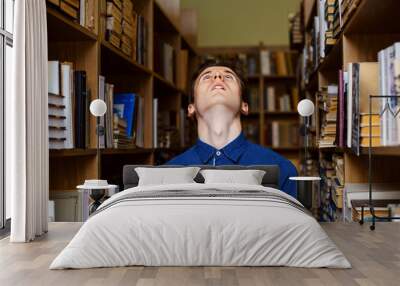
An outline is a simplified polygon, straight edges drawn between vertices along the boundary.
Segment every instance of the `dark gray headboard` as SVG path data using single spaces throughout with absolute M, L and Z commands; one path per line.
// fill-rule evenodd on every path
M 203 169 L 223 169 L 227 170 L 248 169 L 254 169 L 267 171 L 263 178 L 262 183 L 263 186 L 277 188 L 279 187 L 279 167 L 276 165 L 252 165 L 248 166 L 230 165 L 211 166 L 209 165 L 195 165 Z M 162 165 L 158 166 L 144 165 L 125 165 L 123 168 L 123 179 L 124 189 L 135 187 L 138 185 L 139 178 L 135 170 L 136 167 L 165 167 L 169 168 L 176 167 L 176 168 L 183 167 L 187 167 L 180 165 Z M 200 173 L 198 173 L 194 180 L 199 183 L 204 183 L 204 179 Z

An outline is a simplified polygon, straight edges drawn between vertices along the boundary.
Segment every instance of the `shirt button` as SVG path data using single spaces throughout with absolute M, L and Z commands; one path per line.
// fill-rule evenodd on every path
M 216 153 L 217 156 L 220 156 L 221 154 L 220 150 L 219 152 L 218 150 Z

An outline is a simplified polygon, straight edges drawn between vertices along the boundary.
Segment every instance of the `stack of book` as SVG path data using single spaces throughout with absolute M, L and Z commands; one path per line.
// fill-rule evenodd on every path
M 96 8 L 96 0 L 46 0 L 51 6 L 55 7 L 65 15 L 66 15 L 72 19 L 77 22 L 82 26 L 92 31 L 96 31 L 96 22 L 95 18 Z
M 106 40 L 116 47 L 121 49 L 123 53 L 131 57 L 136 55 L 136 36 L 137 16 L 133 9 L 133 5 L 131 0 L 115 0 L 107 2 L 107 11 L 106 34 Z
M 335 176 L 331 178 L 332 182 L 331 195 L 332 199 L 335 204 L 337 208 L 341 210 L 343 207 L 343 202 L 344 180 L 344 160 L 342 155 L 337 154 L 333 154 L 332 159 L 333 167 L 335 171 Z M 339 214 L 342 211 L 338 211 Z
M 327 28 L 325 32 L 325 53 L 327 53 L 330 49 L 336 42 L 334 35 L 335 26 L 337 22 L 337 19 L 340 17 L 339 8 L 338 9 L 339 4 L 338 4 L 340 0 L 325 0 L 325 19 L 327 24 Z
M 118 113 L 114 113 L 113 118 L 113 148 L 132 148 L 136 147 L 133 138 L 128 136 L 127 133 L 127 129 L 128 125 L 125 119 L 121 117 Z
M 343 206 L 343 196 L 344 184 L 337 177 L 343 175 L 343 157 L 336 154 L 325 154 L 320 161 L 320 165 L 321 187 L 320 191 L 321 195 L 320 218 L 323 221 L 335 221 L 343 219 L 343 214 L 342 210 Z
M 261 50 L 259 56 L 260 68 L 256 68 L 258 63 L 256 58 L 254 62 L 255 67 L 250 69 L 249 64 L 248 67 L 249 74 L 255 74 L 258 69 L 262 75 L 269 76 L 273 75 L 284 76 L 289 76 L 295 74 L 296 66 L 295 55 L 291 52 L 281 51 L 277 51 Z
M 339 35 L 341 31 L 342 27 L 341 7 L 342 3 L 343 0 L 335 0 L 329 2 L 335 2 L 329 7 L 328 7 L 330 14 L 333 16 L 331 29 L 333 38 L 338 38 Z
M 360 147 L 369 147 L 371 143 L 371 148 L 372 147 L 376 147 L 381 146 L 381 136 L 380 115 L 378 114 L 371 114 L 373 115 L 365 114 L 360 114 Z M 371 121 L 371 137 L 370 135 L 370 119 Z M 370 136 L 371 138 L 371 142 L 370 141 Z
M 361 1 L 362 0 L 339 0 L 340 2 L 340 6 L 341 24 L 343 28 L 356 10 L 356 9 Z
M 289 35 L 290 39 L 290 43 L 291 49 L 296 49 L 302 45 L 304 40 L 304 38 L 301 23 L 301 16 L 300 12 L 296 12 L 298 13 L 291 13 L 289 16 L 289 27 L 290 31 Z
M 320 148 L 329 147 L 335 147 L 336 133 L 337 109 L 337 96 L 338 90 L 337 85 L 330 85 L 321 88 L 319 95 L 319 100 L 318 104 L 321 111 L 321 123 L 320 136 L 318 145 Z

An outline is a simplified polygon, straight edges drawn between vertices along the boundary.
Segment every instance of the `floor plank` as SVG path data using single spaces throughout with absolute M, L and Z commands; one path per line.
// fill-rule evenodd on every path
M 228 285 L 233 286 L 300 285 L 308 286 L 321 285 L 367 285 L 399 285 L 398 274 L 400 270 L 400 223 L 379 223 L 375 231 L 370 231 L 368 225 L 348 224 L 339 223 L 321 224 L 329 236 L 345 254 L 353 266 L 353 269 L 315 269 L 280 267 L 128 267 L 75 270 L 64 270 L 50 271 L 48 267 L 57 254 L 62 250 L 80 228 L 81 223 L 51 223 L 47 234 L 31 243 L 10 243 L 8 238 L 0 240 L 0 285 L 64 285 L 68 286 L 77 285 L 125 285 L 148 286 L 179 286 L 183 285 L 204 286 Z

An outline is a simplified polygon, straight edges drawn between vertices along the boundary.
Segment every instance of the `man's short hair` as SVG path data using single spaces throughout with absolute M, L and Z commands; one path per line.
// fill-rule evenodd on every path
M 246 87 L 246 80 L 244 74 L 243 68 L 239 60 L 224 60 L 210 59 L 205 61 L 201 64 L 199 66 L 192 76 L 190 93 L 189 96 L 189 103 L 194 103 L 194 94 L 195 84 L 197 79 L 204 70 L 210 67 L 219 66 L 230 68 L 235 74 L 239 80 L 240 89 L 242 101 L 248 103 L 248 99 Z

